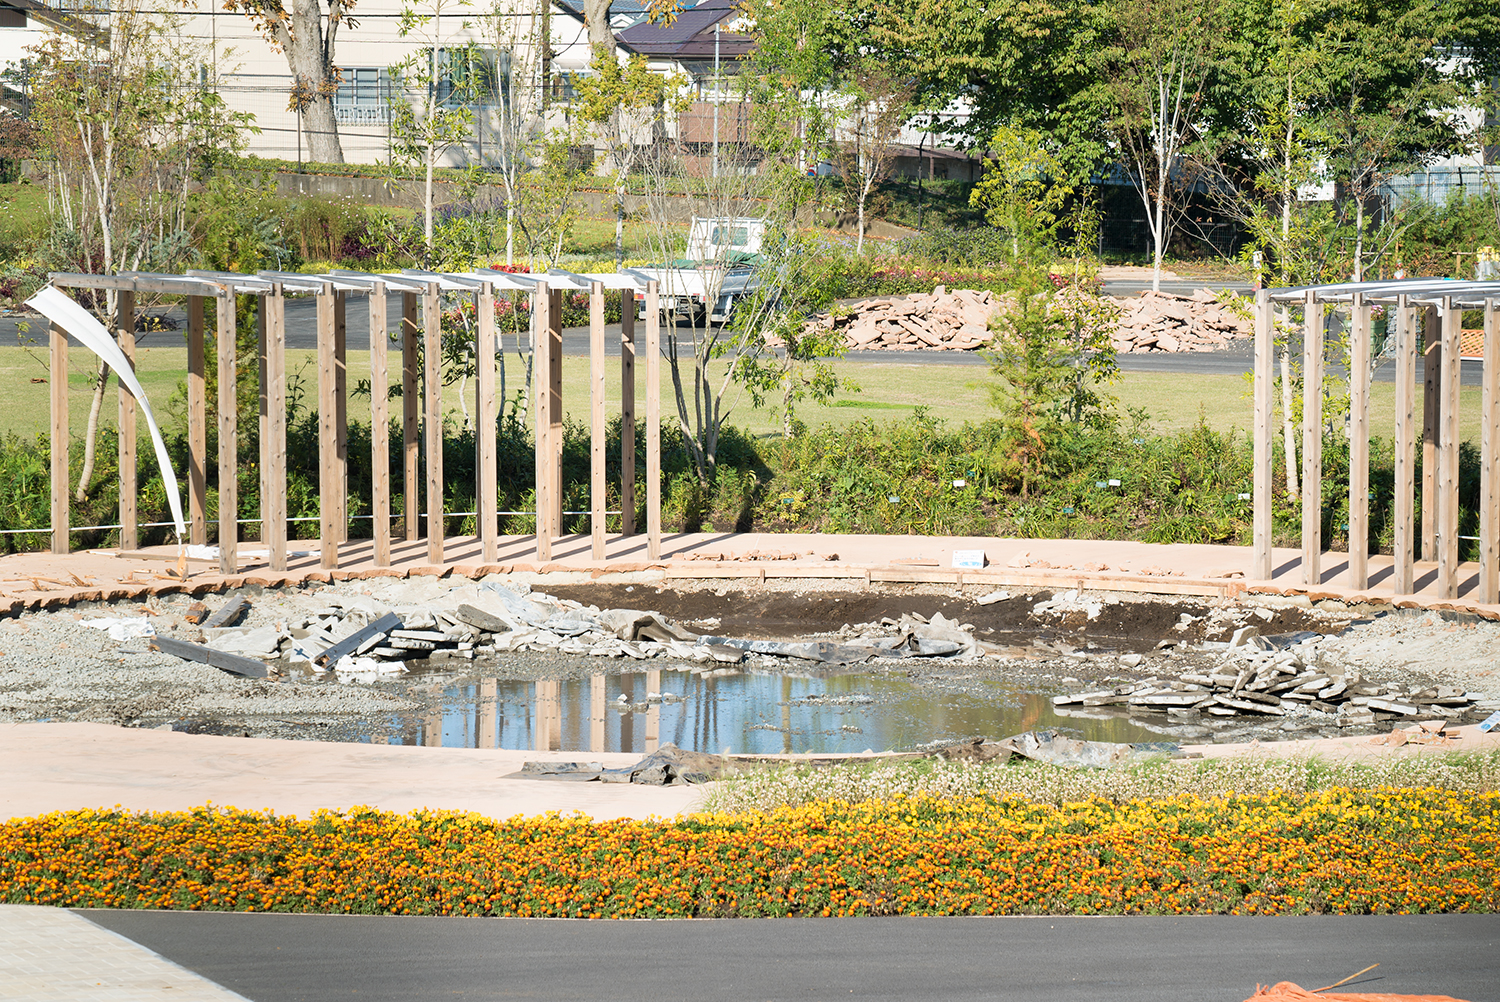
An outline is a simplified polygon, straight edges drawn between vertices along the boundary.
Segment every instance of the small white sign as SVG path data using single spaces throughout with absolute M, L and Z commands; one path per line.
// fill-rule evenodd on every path
M 955 488 L 963 488 L 967 486 L 967 483 L 965 479 L 954 479 L 951 485 Z
M 1494 712 L 1488 718 L 1479 724 L 1479 730 L 1482 732 L 1488 732 L 1500 726 L 1500 711 Z
M 987 562 L 984 550 L 954 550 L 952 558 L 952 568 L 982 569 Z

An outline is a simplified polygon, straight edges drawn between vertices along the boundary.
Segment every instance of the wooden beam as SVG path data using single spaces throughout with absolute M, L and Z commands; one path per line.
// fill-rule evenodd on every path
M 347 373 L 347 292 L 341 290 L 333 292 L 333 317 L 334 417 L 336 477 L 334 483 L 335 518 L 337 530 L 336 542 L 347 542 L 349 537 L 348 502 L 348 400 Z
M 602 284 L 595 282 L 590 284 L 590 472 L 590 504 L 591 558 L 596 561 L 605 560 L 605 536 L 607 503 L 605 447 L 605 314 L 604 289 Z
M 337 497 L 340 487 L 337 451 L 337 420 L 335 358 L 335 302 L 337 295 L 331 283 L 323 286 L 315 295 L 317 328 L 316 333 L 319 477 L 319 524 L 320 566 L 327 569 L 339 566 L 339 545 L 342 535 L 339 525 Z
M 1456 599 L 1458 582 L 1460 515 L 1459 505 L 1460 385 L 1462 309 L 1451 299 L 1445 299 L 1442 315 L 1442 345 L 1440 457 L 1438 467 L 1437 505 L 1438 559 L 1439 564 L 1437 586 L 1439 597 Z
M 408 541 L 419 539 L 420 500 L 419 480 L 420 426 L 419 356 L 420 330 L 417 317 L 417 293 L 402 291 L 403 476 L 403 503 L 405 536 Z
M 1484 316 L 1484 354 L 1482 374 L 1481 433 L 1480 583 L 1478 601 L 1488 604 L 1500 604 L 1500 299 L 1486 300 Z
M 635 335 L 635 294 L 633 288 L 620 289 L 621 303 L 621 485 L 620 491 L 622 515 L 621 524 L 622 535 L 629 536 L 635 534 L 635 478 L 636 464 L 635 431 L 636 350 Z
M 269 362 L 269 294 L 257 295 L 258 379 L 258 425 L 257 429 L 259 488 L 259 512 L 260 520 L 257 537 L 262 543 L 269 543 L 268 529 L 270 522 L 270 451 L 269 406 L 270 367 Z
M 237 480 L 239 472 L 238 442 L 237 347 L 236 299 L 232 293 L 216 298 L 216 337 L 218 384 L 218 480 L 220 571 L 225 574 L 237 574 L 238 510 Z
M 1322 400 L 1324 368 L 1324 305 L 1316 300 L 1316 293 L 1308 292 L 1304 303 L 1303 420 L 1302 523 L 1301 527 L 1303 584 L 1315 585 L 1321 584 L 1321 560 L 1322 544 L 1321 529 L 1322 437 L 1323 429 Z
M 187 302 L 187 389 L 189 542 L 198 545 L 207 545 L 207 427 L 205 324 L 205 297 L 189 296 Z
M 564 521 L 563 510 L 564 488 L 562 470 L 564 438 L 562 325 L 563 293 L 562 289 L 552 289 L 548 316 L 548 354 L 547 383 L 549 387 L 548 406 L 550 465 L 550 494 L 549 517 L 553 537 L 562 536 Z
M 1360 293 L 1355 293 L 1351 307 L 1350 409 L 1348 526 L 1348 542 L 1350 587 L 1363 590 L 1368 585 L 1369 525 L 1369 445 L 1370 439 L 1369 412 L 1372 321 L 1371 307 Z
M 70 465 L 69 461 L 70 431 L 68 388 L 69 384 L 68 339 L 65 331 L 55 323 L 49 326 L 50 455 L 51 553 L 61 555 L 70 552 Z
M 1442 342 L 1437 307 L 1431 305 L 1426 309 L 1424 323 L 1424 376 L 1421 505 L 1421 560 L 1437 561 L 1437 509 L 1436 490 L 1439 462 L 1440 436 L 1440 384 L 1442 364 Z
M 286 417 L 285 299 L 282 284 L 276 283 L 271 294 L 263 299 L 267 307 L 267 365 L 268 371 L 267 410 L 268 450 L 267 470 L 268 494 L 266 523 L 263 527 L 263 539 L 267 544 L 270 570 L 283 573 L 287 568 L 288 552 L 286 436 Z
M 425 442 L 426 447 L 427 559 L 429 564 L 442 564 L 444 557 L 444 521 L 443 436 L 441 401 L 441 310 L 439 287 L 435 282 L 429 284 L 423 296 L 423 313 L 424 337 L 423 341 L 424 373 L 423 383 Z
M 267 677 L 269 671 L 264 662 L 164 636 L 159 635 L 149 638 L 149 645 L 162 652 L 189 661 L 207 664 L 229 673 L 246 677 L 261 678 Z
M 480 537 L 483 562 L 492 563 L 498 559 L 498 452 L 497 448 L 498 420 L 495 364 L 496 344 L 496 326 L 494 285 L 486 281 L 476 294 L 477 330 L 476 428 L 477 498 L 478 533 Z
M 534 502 L 536 510 L 535 541 L 536 558 L 540 562 L 551 561 L 552 537 L 549 515 L 551 509 L 550 438 L 549 403 L 550 389 L 546 375 L 550 370 L 548 357 L 551 343 L 547 333 L 552 321 L 547 317 L 553 300 L 546 282 L 538 283 L 532 299 L 533 368 L 533 410 L 535 453 L 535 477 Z
M 120 547 L 124 549 L 138 549 L 139 543 L 137 510 L 136 419 L 136 402 L 122 381 L 118 393 L 119 470 L 119 495 Z M 135 296 L 133 291 L 123 290 L 117 294 L 117 309 L 116 322 L 118 342 L 129 364 L 134 368 L 135 348 Z
M 1393 552 L 1393 590 L 1396 595 L 1412 594 L 1414 589 L 1414 563 L 1416 551 L 1414 533 L 1416 477 L 1414 452 L 1416 436 L 1415 413 L 1415 382 L 1418 314 L 1404 296 L 1399 298 L 1395 308 L 1396 336 L 1394 501 Z
M 1253 388 L 1254 406 L 1253 479 L 1253 539 L 1254 551 L 1251 578 L 1269 582 L 1273 574 L 1272 535 L 1272 419 L 1274 403 L 1274 335 L 1273 318 L 1268 289 L 1256 292 L 1255 319 L 1255 363 Z
M 371 441 L 373 562 L 376 567 L 389 567 L 391 560 L 390 517 L 391 484 L 390 474 L 389 436 L 387 302 L 384 283 L 375 282 L 371 289 L 368 306 L 369 314 L 371 380 Z
M 646 509 L 648 540 L 647 544 L 648 560 L 659 560 L 662 554 L 660 422 L 660 332 L 659 287 L 656 281 L 647 282 L 645 305 L 646 317 L 646 469 L 647 502 Z

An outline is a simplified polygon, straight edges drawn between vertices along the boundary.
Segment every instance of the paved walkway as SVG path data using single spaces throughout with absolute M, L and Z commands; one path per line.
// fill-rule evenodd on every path
M 223 988 L 148 949 L 64 909 L 0 904 L 0 999 L 39 1002 L 150 1002 L 161 1000 L 191 1002 L 244 1002 L 244 996 Z
M 913 583 L 940 583 L 987 588 L 1086 589 L 1216 597 L 1271 594 L 1449 609 L 1500 620 L 1500 606 L 1477 603 L 1478 564 L 1460 565 L 1458 599 L 1442 599 L 1436 592 L 1436 563 L 1416 564 L 1417 595 L 1396 597 L 1392 589 L 1392 558 L 1378 555 L 1370 557 L 1370 585 L 1358 590 L 1349 587 L 1345 553 L 1324 553 L 1320 584 L 1303 584 L 1300 550 L 1280 547 L 1273 552 L 1274 572 L 1269 582 L 1247 579 L 1253 554 L 1249 547 L 1200 544 L 1152 544 L 1127 541 L 1006 539 L 990 537 L 744 533 L 695 533 L 663 537 L 663 560 L 647 560 L 645 536 L 609 536 L 604 561 L 593 561 L 589 536 L 567 536 L 554 542 L 551 561 L 538 561 L 532 536 L 502 537 L 495 562 L 484 563 L 480 543 L 475 537 L 448 537 L 442 565 L 428 564 L 425 540 L 393 543 L 391 567 L 375 568 L 371 540 L 356 540 L 340 546 L 337 570 L 321 569 L 317 541 L 294 541 L 287 573 L 272 573 L 258 544 L 244 543 L 239 574 L 220 575 L 216 559 L 190 561 L 185 582 L 176 577 L 177 549 L 161 546 L 123 558 L 106 549 L 69 554 L 29 553 L 0 556 L 0 615 L 79 601 L 126 600 L 183 591 L 206 595 L 248 583 L 266 586 L 386 576 L 456 575 L 474 577 L 492 573 L 537 573 L 559 582 L 630 573 L 657 580 L 722 578 L 769 582 L 788 579 L 840 579 L 854 586 Z M 983 552 L 985 567 L 965 569 L 953 567 L 955 551 Z

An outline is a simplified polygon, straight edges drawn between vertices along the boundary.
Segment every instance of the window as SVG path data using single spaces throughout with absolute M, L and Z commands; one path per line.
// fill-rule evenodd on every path
M 389 119 L 388 95 L 390 91 L 390 78 L 386 68 L 343 68 L 335 98 L 335 112 L 337 121 L 341 124 L 352 125 L 384 125 Z

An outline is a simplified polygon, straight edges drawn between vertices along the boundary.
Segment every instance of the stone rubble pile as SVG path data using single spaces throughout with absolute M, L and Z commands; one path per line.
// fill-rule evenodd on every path
M 1316 647 L 1322 635 L 1311 633 L 1266 638 L 1254 636 L 1254 627 L 1244 627 L 1226 644 L 1203 644 L 1207 650 L 1223 650 L 1217 667 L 1209 671 L 1180 673 L 1174 678 L 1155 676 L 1113 688 L 1053 697 L 1054 706 L 1109 707 L 1126 708 L 1134 712 L 1163 712 L 1176 716 L 1199 714 L 1218 717 L 1251 716 L 1283 716 L 1299 710 L 1325 714 L 1341 727 L 1368 726 L 1380 721 L 1417 722 L 1427 720 L 1464 722 L 1484 696 L 1454 687 L 1365 681 L 1357 672 L 1318 667 Z M 1135 664 L 1140 664 L 1140 655 L 1131 655 Z
M 846 316 L 824 316 L 808 324 L 807 332 L 841 331 L 850 350 L 973 350 L 988 344 L 992 336 L 987 327 L 1002 305 L 991 291 L 955 290 L 950 292 L 938 285 L 933 293 L 871 298 L 851 304 L 852 312 Z
M 1206 289 L 1200 289 L 1189 295 L 1144 290 L 1139 296 L 1112 300 L 1121 311 L 1112 340 L 1116 353 L 1200 351 L 1217 351 L 1234 339 L 1253 337 L 1253 321 L 1221 306 L 1216 294 Z

